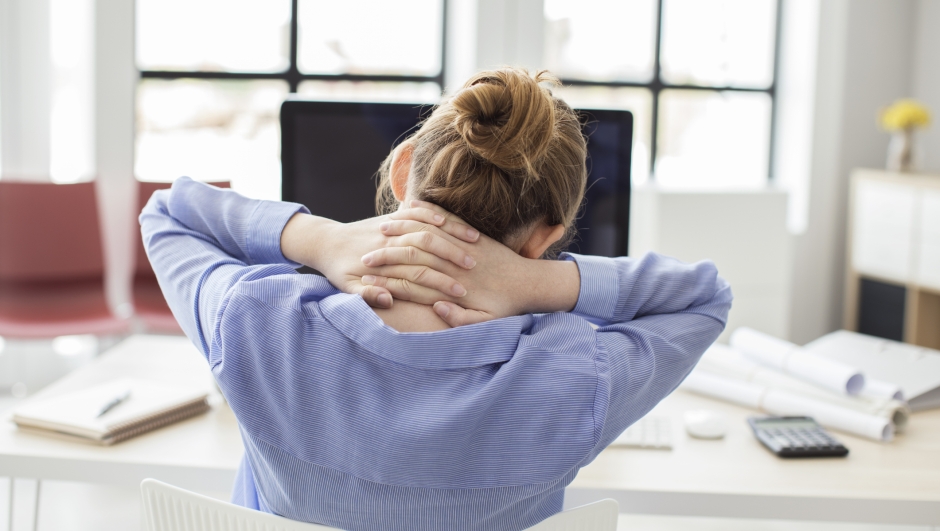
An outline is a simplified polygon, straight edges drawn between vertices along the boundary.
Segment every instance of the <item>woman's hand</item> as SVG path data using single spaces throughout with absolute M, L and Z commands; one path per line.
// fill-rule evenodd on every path
M 426 255 L 415 255 L 404 249 L 390 246 L 370 252 L 363 257 L 363 262 L 378 268 L 379 273 L 364 276 L 361 282 L 387 289 L 395 298 L 408 298 L 408 285 L 400 281 L 407 268 L 419 264 L 427 266 L 458 282 L 468 290 L 464 297 L 442 296 L 434 302 L 434 310 L 448 325 L 457 326 L 526 313 L 543 313 L 572 310 L 576 304 L 580 287 L 580 275 L 576 264 L 571 261 L 540 260 L 524 258 L 501 243 L 481 235 L 472 245 L 451 237 L 451 244 L 467 252 L 472 251 L 477 263 L 472 269 L 458 267 L 452 262 L 430 258 Z M 415 201 L 411 205 L 436 212 L 461 227 L 467 226 L 453 215 L 430 203 Z M 408 224 L 392 221 L 381 229 L 384 235 L 394 237 L 406 233 Z
M 281 237 L 282 251 L 286 258 L 318 270 L 336 287 L 344 292 L 360 294 L 373 307 L 387 308 L 392 306 L 392 294 L 383 287 L 361 283 L 361 277 L 377 274 L 378 270 L 363 262 L 360 258 L 371 251 L 391 247 L 409 256 L 411 264 L 402 266 L 395 271 L 400 276 L 397 285 L 401 289 L 397 298 L 429 304 L 446 297 L 457 301 L 467 293 L 465 288 L 451 276 L 441 272 L 443 263 L 451 264 L 456 271 L 474 268 L 475 262 L 466 249 L 456 246 L 455 242 L 466 244 L 479 238 L 479 232 L 454 219 L 449 219 L 434 210 L 419 207 L 401 210 L 392 214 L 346 224 L 306 214 L 297 214 L 286 224 Z M 383 234 L 381 227 L 394 222 L 397 228 L 393 236 Z

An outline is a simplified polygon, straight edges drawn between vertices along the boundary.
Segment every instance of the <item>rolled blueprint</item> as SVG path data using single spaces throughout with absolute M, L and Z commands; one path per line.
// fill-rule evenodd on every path
M 865 376 L 856 368 L 809 353 L 794 344 L 746 327 L 740 327 L 732 334 L 730 340 L 731 346 L 740 351 L 751 360 L 786 373 L 824 388 L 851 395 L 858 395 L 865 386 Z
M 786 391 L 806 398 L 857 411 L 864 414 L 885 417 L 894 425 L 895 431 L 900 432 L 906 427 L 910 414 L 910 410 L 906 403 L 890 398 L 878 396 L 870 396 L 864 393 L 856 396 L 849 396 L 821 388 L 785 374 L 752 362 L 739 352 L 727 346 L 715 344 L 706 351 L 696 370 L 730 378 L 736 380 L 756 383 L 772 389 Z
M 894 434 L 893 426 L 887 418 L 874 416 L 807 398 L 786 391 L 776 390 L 754 383 L 741 381 L 712 374 L 695 369 L 683 383 L 680 388 L 706 396 L 723 400 L 747 407 L 762 410 L 773 415 L 786 416 L 810 416 L 823 426 L 883 442 L 892 441 Z
M 886 398 L 901 401 L 905 400 L 902 389 L 898 385 L 888 382 L 871 378 L 866 376 L 865 381 L 865 385 L 860 394 L 866 396 L 876 398 Z

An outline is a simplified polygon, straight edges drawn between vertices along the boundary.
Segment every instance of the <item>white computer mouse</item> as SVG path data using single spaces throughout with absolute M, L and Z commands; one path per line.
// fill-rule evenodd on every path
M 725 415 L 715 411 L 709 410 L 691 410 L 684 413 L 684 422 L 685 428 L 689 435 L 696 438 L 707 439 L 720 439 L 726 434 L 728 426 L 728 422 Z

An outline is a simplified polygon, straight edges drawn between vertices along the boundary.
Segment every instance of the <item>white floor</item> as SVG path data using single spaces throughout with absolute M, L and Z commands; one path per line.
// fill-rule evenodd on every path
M 25 479 L 15 479 L 12 501 L 14 519 L 10 528 L 10 479 L 0 477 L 0 531 L 133 531 L 142 530 L 138 488 L 53 481 L 43 481 L 39 487 L 38 522 L 34 522 L 37 481 Z M 22 398 L 23 393 L 29 394 L 94 358 L 110 341 L 91 345 L 86 337 L 53 344 L 47 341 L 17 342 L 8 341 L 0 351 L 0 412 L 6 411 Z M 940 531 L 940 529 L 922 526 L 863 525 L 858 524 L 677 517 L 635 515 L 620 515 L 618 527 L 621 531 L 876 531 Z M 205 495 L 227 500 L 228 493 L 204 492 Z

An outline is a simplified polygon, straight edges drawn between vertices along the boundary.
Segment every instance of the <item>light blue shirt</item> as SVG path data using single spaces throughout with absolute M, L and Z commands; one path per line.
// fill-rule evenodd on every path
M 385 325 L 359 296 L 340 293 L 324 277 L 298 274 L 280 250 L 280 235 L 289 218 L 307 209 L 297 204 L 253 200 L 183 178 L 169 190 L 155 193 L 140 217 L 144 244 L 169 305 L 189 338 L 201 349 L 237 418 L 246 451 L 233 496 L 236 503 L 291 518 L 351 530 L 522 530 L 561 510 L 566 485 L 616 437 L 677 387 L 724 328 L 733 295 L 710 261 L 688 265 L 653 253 L 638 259 L 566 255 L 577 262 L 582 283 L 575 312 L 517 316 L 431 333 L 400 333 Z

